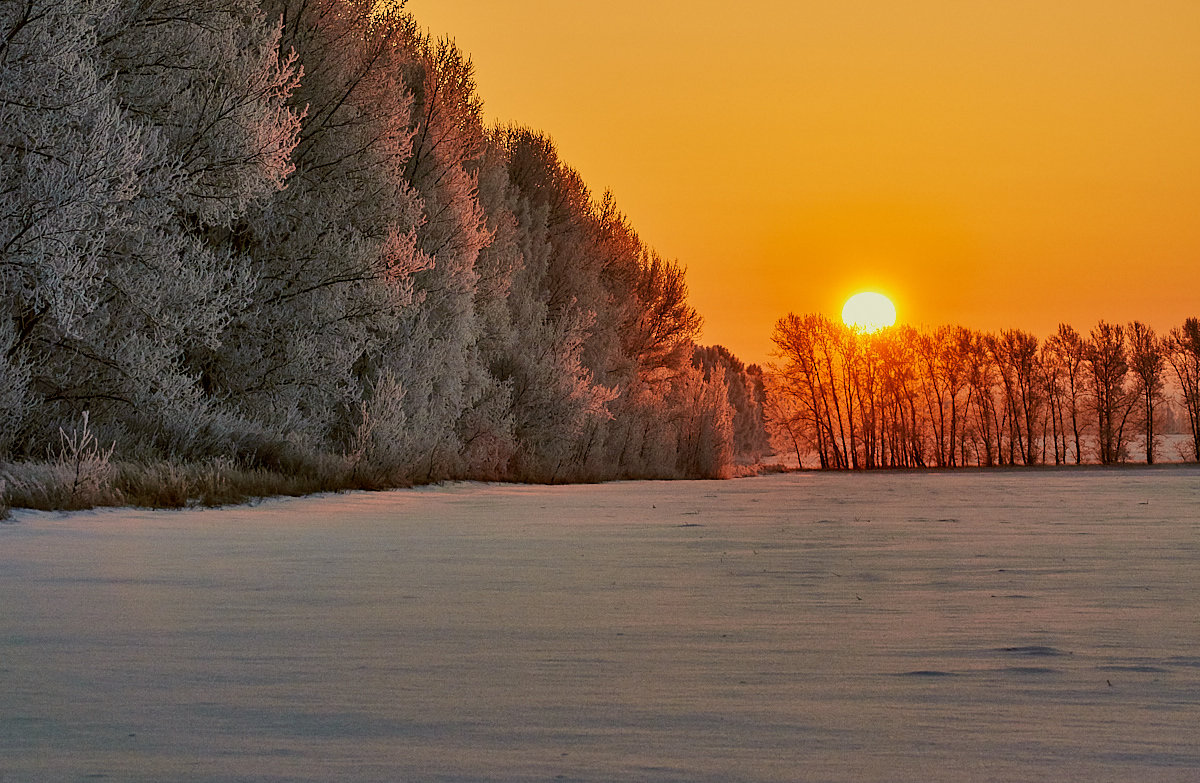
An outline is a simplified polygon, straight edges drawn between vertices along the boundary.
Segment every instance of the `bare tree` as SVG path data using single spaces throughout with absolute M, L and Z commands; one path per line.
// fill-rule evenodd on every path
M 1125 330 L 1122 325 L 1102 321 L 1092 331 L 1087 347 L 1087 363 L 1092 383 L 1093 408 L 1097 424 L 1098 458 L 1101 464 L 1113 464 L 1125 458 L 1125 427 L 1136 400 L 1127 387 L 1126 380 L 1129 371 Z
M 988 348 L 988 335 L 975 334 L 964 357 L 968 382 L 975 400 L 974 411 L 974 425 L 976 440 L 977 464 L 992 466 L 998 463 L 1003 464 L 1003 451 L 1001 447 L 1001 413 L 1002 405 L 998 405 L 996 389 L 1000 382 L 998 369 Z
M 777 426 L 783 426 L 796 448 L 798 457 L 800 440 L 807 441 L 816 450 L 821 468 L 842 468 L 846 466 L 838 442 L 839 417 L 833 411 L 839 409 L 831 380 L 826 374 L 826 364 L 821 361 L 820 353 L 825 325 L 821 317 L 812 315 L 801 317 L 790 313 L 777 321 L 772 339 L 776 347 L 773 354 L 781 361 L 771 366 L 772 374 L 773 420 Z
M 1043 391 L 1044 385 L 1041 380 L 1042 369 L 1038 360 L 1038 339 L 1031 334 L 1018 330 L 1004 330 L 999 337 L 994 337 L 987 343 L 999 369 L 1004 391 L 1010 431 L 1009 449 L 1011 462 L 1015 463 L 1017 454 L 1025 465 L 1035 464 L 1039 461 L 1040 413 L 1044 402 Z
M 788 449 L 794 452 L 798 467 L 804 467 L 804 454 L 816 447 L 808 438 L 809 431 L 805 421 L 798 397 L 782 384 L 782 377 L 774 372 L 766 372 L 763 377 L 766 391 L 764 411 L 767 428 L 776 450 Z M 818 457 L 821 461 L 820 467 L 825 468 L 825 455 L 818 450 Z
M 1181 396 L 1188 415 L 1191 433 L 1193 458 L 1200 462 L 1200 318 L 1187 318 L 1183 325 L 1172 330 L 1167 339 L 1167 358 L 1173 369 L 1179 384 Z
M 954 447 L 948 431 L 952 393 L 948 381 L 949 368 L 948 357 L 943 348 L 947 329 L 943 328 L 934 332 L 924 332 L 916 334 L 916 356 L 919 362 L 918 376 L 932 435 L 934 462 L 939 467 L 950 464 Z
M 1145 459 L 1147 464 L 1154 464 L 1157 433 L 1155 427 L 1155 420 L 1159 406 L 1164 398 L 1165 351 L 1163 343 L 1159 340 L 1152 328 L 1135 320 L 1129 326 L 1129 363 L 1134 381 L 1133 391 L 1139 402 L 1139 419 L 1142 427 L 1145 444 Z
M 1075 462 L 1080 465 L 1082 459 L 1082 434 L 1086 427 L 1086 419 L 1082 416 L 1086 387 L 1085 363 L 1086 359 L 1086 343 L 1079 333 L 1072 327 L 1066 324 L 1060 324 L 1056 333 L 1047 340 L 1045 352 L 1050 359 L 1050 366 L 1056 368 L 1062 407 L 1061 418 L 1065 436 L 1068 417 L 1073 438 Z
M 1053 444 L 1055 465 L 1059 465 L 1065 462 L 1068 449 L 1067 444 L 1067 434 L 1064 418 L 1064 368 L 1053 348 L 1051 340 L 1047 339 L 1043 344 L 1039 357 L 1043 368 L 1043 381 L 1047 402 L 1050 437 Z

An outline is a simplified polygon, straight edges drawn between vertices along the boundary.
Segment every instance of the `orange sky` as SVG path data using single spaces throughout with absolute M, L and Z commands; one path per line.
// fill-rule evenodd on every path
M 858 289 L 873 288 L 894 298 L 901 321 L 919 324 L 959 323 L 984 330 L 1016 326 L 1045 336 L 1062 320 L 1087 330 L 1098 320 L 1144 320 L 1162 331 L 1200 312 L 1200 2 L 1189 0 L 851 0 L 840 2 L 781 0 L 571 3 L 557 0 L 410 0 L 406 7 L 436 35 L 449 34 L 473 58 L 488 119 L 519 122 L 551 133 L 563 155 L 597 194 L 609 187 L 645 241 L 687 265 L 692 302 L 705 317 L 704 341 L 723 344 L 748 361 L 765 361 L 774 320 L 789 311 L 839 314 L 844 300 Z

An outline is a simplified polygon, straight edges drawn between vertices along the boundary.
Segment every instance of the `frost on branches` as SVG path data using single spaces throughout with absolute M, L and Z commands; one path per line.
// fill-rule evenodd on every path
M 727 475 L 735 462 L 762 454 L 762 381 L 721 349 L 695 350 L 700 318 L 688 303 L 683 267 L 646 247 L 607 193 L 597 200 L 544 134 L 520 127 L 485 127 L 470 60 L 449 40 L 431 40 L 400 5 L 357 0 L 11 0 L 0 12 L 0 459 L 34 458 L 85 412 L 98 440 L 116 444 L 113 460 L 224 459 L 243 467 L 346 474 L 348 484 L 382 486 L 459 477 L 540 481 Z

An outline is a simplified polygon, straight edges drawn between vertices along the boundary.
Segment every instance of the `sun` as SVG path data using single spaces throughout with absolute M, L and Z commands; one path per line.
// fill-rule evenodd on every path
M 895 324 L 897 315 L 893 303 L 884 295 L 869 291 L 855 294 L 846 301 L 842 311 L 842 319 L 848 327 L 866 333 L 872 333 L 891 326 Z

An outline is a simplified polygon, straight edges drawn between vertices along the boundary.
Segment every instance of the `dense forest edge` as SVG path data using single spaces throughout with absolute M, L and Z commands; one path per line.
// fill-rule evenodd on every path
M 633 478 L 721 478 L 766 454 L 762 375 L 721 348 L 698 346 L 700 316 L 688 303 L 683 267 L 645 245 L 608 192 L 597 197 L 562 159 L 549 135 L 519 125 L 485 127 L 470 60 L 449 39 L 433 40 L 398 3 L 340 0 L 11 0 L 0 12 L 0 507 L 71 508 L 120 504 L 160 506 L 231 503 L 258 496 L 472 479 L 558 483 Z
M 0 519 L 13 507 L 76 509 L 104 505 L 221 505 L 263 496 L 396 487 L 458 479 L 552 483 L 639 479 L 722 478 L 768 470 L 763 461 L 826 469 L 936 468 L 1200 461 L 1200 323 L 1193 318 L 1161 337 L 1146 325 L 1100 323 L 1087 335 L 1065 325 L 1045 340 L 1017 329 L 985 334 L 958 326 L 857 331 L 821 315 L 786 315 L 776 325 L 774 364 L 748 367 L 723 347 L 698 345 L 701 317 L 689 303 L 684 267 L 644 243 L 608 191 L 594 195 L 545 133 L 520 125 L 485 125 L 470 59 L 449 39 L 433 39 L 399 3 L 370 0 L 11 0 L 0 6 Z

